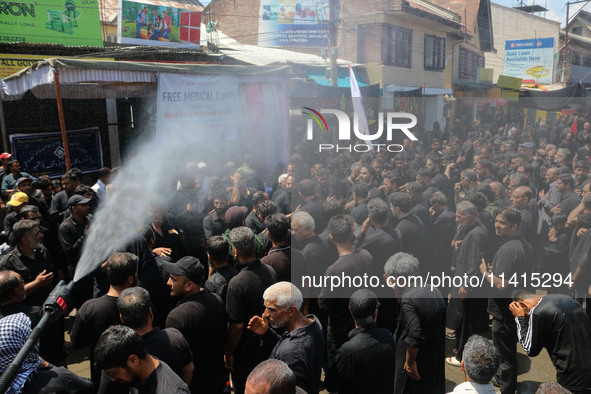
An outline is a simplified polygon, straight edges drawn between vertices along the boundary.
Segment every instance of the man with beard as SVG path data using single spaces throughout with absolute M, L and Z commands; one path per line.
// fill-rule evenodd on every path
M 73 278 L 86 238 L 91 217 L 90 213 L 90 199 L 77 195 L 73 195 L 68 201 L 72 215 L 63 221 L 59 227 L 58 238 L 66 257 L 70 278 Z M 72 295 L 74 306 L 77 308 L 85 301 L 92 297 L 93 280 L 90 276 L 77 282 Z
M 418 258 L 419 262 L 423 263 L 423 267 L 421 267 L 421 272 L 430 265 L 424 259 L 428 254 L 425 247 L 427 243 L 427 234 L 424 225 L 418 217 L 411 213 L 412 206 L 412 202 L 409 196 L 401 192 L 396 192 L 391 195 L 389 199 L 390 204 L 390 208 L 394 217 L 398 222 L 395 228 L 400 231 L 402 238 L 402 251 L 413 255 Z
M 134 391 L 145 393 L 165 393 L 186 394 L 190 393 L 188 387 L 174 371 L 165 363 L 150 355 L 141 337 L 132 328 L 118 325 L 109 328 L 101 335 L 92 358 L 96 358 L 96 367 L 103 371 L 112 379 L 122 383 L 129 383 L 136 387 Z
M 279 282 L 266 289 L 263 295 L 265 310 L 262 316 L 254 316 L 249 320 L 248 329 L 260 336 L 263 342 L 263 346 L 272 348 L 269 358 L 281 360 L 287 364 L 296 376 L 296 384 L 310 394 L 318 394 L 325 344 L 321 325 L 314 315 L 304 315 L 301 311 L 303 300 L 302 294 L 296 286 L 288 282 Z M 281 336 L 269 327 L 276 329 L 285 328 L 284 332 Z
M 226 332 L 226 315 L 221 297 L 203 290 L 202 286 L 205 279 L 205 269 L 198 259 L 187 255 L 175 263 L 164 263 L 164 269 L 170 276 L 167 283 L 171 289 L 171 295 L 180 299 L 177 305 L 168 315 L 166 322 L 166 328 L 177 328 L 187 340 L 193 355 L 194 370 L 190 388 L 193 393 L 221 393 L 227 380 L 227 373 L 224 366 L 224 348 Z
M 80 185 L 80 182 L 76 171 L 71 170 L 62 175 L 62 190 L 53 196 L 50 209 L 50 217 L 53 223 L 57 226 L 67 217 L 70 215 L 68 201 L 74 194 L 75 189 Z
M 220 190 L 214 194 L 213 204 L 214 202 L 214 211 L 203 219 L 203 227 L 206 239 L 208 239 L 215 235 L 223 235 L 228 227 L 224 220 L 226 211 L 228 207 L 228 203 L 227 192 Z
M 123 290 L 136 285 L 138 273 L 138 257 L 130 253 L 116 253 L 107 260 L 107 278 L 110 286 L 108 292 L 104 296 L 86 301 L 80 309 L 70 333 L 73 349 L 79 349 L 90 346 L 91 379 L 98 388 L 100 382 L 101 372 L 94 362 L 94 350 L 101 335 L 108 327 L 121 323 L 117 306 L 117 300 Z
M 54 282 L 53 265 L 46 249 L 41 244 L 41 240 L 43 235 L 40 231 L 38 223 L 32 220 L 22 220 L 16 223 L 12 233 L 12 237 L 15 247 L 0 261 L 0 271 L 9 270 L 17 272 L 22 278 L 25 284 L 25 289 L 27 296 L 25 304 L 32 306 L 41 306 L 51 291 Z
M 476 206 L 468 201 L 462 201 L 456 205 L 456 221 L 460 228 L 453 241 L 453 248 L 455 263 L 455 276 L 460 277 L 466 276 L 470 278 L 480 274 L 479 267 L 481 263 L 482 255 L 486 249 L 487 237 L 487 229 L 478 221 L 478 212 Z M 486 311 L 487 299 L 480 288 L 476 287 L 462 286 L 458 289 L 452 290 L 452 300 L 459 298 L 462 307 L 460 323 L 456 333 L 456 344 L 458 351 L 455 357 L 446 357 L 446 362 L 455 366 L 460 366 L 463 355 L 463 350 L 470 335 L 479 333 L 488 327 L 488 315 Z M 471 282 L 467 281 L 467 285 Z
M 293 187 L 296 183 L 295 177 L 289 174 L 281 185 L 281 189 L 274 193 L 272 197 L 272 201 L 275 202 L 278 208 L 278 212 L 288 215 L 292 210 L 291 204 L 292 200 L 292 193 Z
M 574 191 L 574 180 L 570 174 L 563 174 L 558 177 L 557 184 L 557 189 L 561 194 L 561 198 L 558 205 L 551 209 L 552 214 L 560 212 L 568 216 L 572 210 L 576 208 L 579 204 L 581 199 L 579 195 Z
M 518 278 L 532 270 L 533 264 L 533 249 L 519 234 L 519 227 L 521 219 L 521 214 L 516 208 L 510 207 L 502 210 L 498 213 L 495 222 L 495 232 L 501 239 L 502 244 L 495 254 L 491 265 L 487 265 L 483 258 L 480 268 L 480 272 L 486 280 L 485 285 L 490 287 L 488 311 L 493 317 L 491 328 L 493 343 L 501 355 L 501 365 L 496 375 L 496 379 L 503 393 L 515 393 L 517 381 L 517 356 L 516 352 L 517 332 L 515 321 L 509 307 L 512 301 L 511 296 L 512 292 L 515 288 L 514 283 L 510 284 L 508 279 L 514 275 Z

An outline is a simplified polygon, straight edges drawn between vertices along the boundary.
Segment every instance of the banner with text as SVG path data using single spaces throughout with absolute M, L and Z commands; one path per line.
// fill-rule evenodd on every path
M 537 83 L 548 84 L 552 83 L 554 56 L 554 38 L 542 38 L 538 39 L 514 40 L 507 40 L 505 46 L 505 58 L 504 75 L 521 78 L 523 79 L 523 83 Z
M 301 47 L 328 47 L 328 28 L 330 0 L 262 0 L 260 4 L 259 27 L 259 45 L 271 47 L 288 47 L 292 46 Z
M 52 177 L 66 173 L 65 154 L 62 142 L 62 136 L 60 132 L 52 133 L 24 134 L 15 134 L 10 136 L 13 154 L 20 162 L 23 170 L 36 176 L 45 175 Z M 99 129 L 95 127 L 67 132 L 68 144 L 70 155 L 71 166 L 79 169 L 84 173 L 98 171 L 103 165 L 103 159 Z
M 236 138 L 238 111 L 238 77 L 230 75 L 185 75 L 161 73 L 159 77 L 157 103 L 157 134 L 161 137 L 169 138 L 174 136 L 176 131 L 181 128 L 185 130 L 194 130 L 193 140 L 186 143 L 200 142 L 207 136 L 213 134 L 222 135 L 224 140 Z
M 37 43 L 60 44 L 67 46 L 84 46 L 103 47 L 103 42 L 99 15 L 98 0 L 65 0 L 65 2 L 58 2 L 50 0 L 40 0 L 33 2 L 2 2 L 0 17 L 0 42 L 13 43 Z

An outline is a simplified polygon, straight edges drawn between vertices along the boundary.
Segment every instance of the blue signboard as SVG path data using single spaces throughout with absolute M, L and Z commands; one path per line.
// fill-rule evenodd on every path
M 504 75 L 523 79 L 523 83 L 537 83 L 548 84 L 552 83 L 553 68 L 554 60 L 554 38 L 542 38 L 538 39 L 514 40 L 506 41 L 505 46 L 505 60 Z
M 330 0 L 262 0 L 260 4 L 259 27 L 259 46 L 276 47 L 328 47 L 328 42 Z M 335 16 L 338 2 L 335 2 Z
M 13 155 L 20 163 L 24 171 L 36 176 L 45 175 L 52 177 L 61 175 L 66 172 L 65 155 L 63 147 L 61 133 L 42 133 L 38 134 L 18 134 L 10 136 Z M 71 167 L 80 169 L 84 173 L 98 171 L 103 165 L 103 160 L 100 135 L 98 128 L 90 128 L 67 132 L 68 144 Z

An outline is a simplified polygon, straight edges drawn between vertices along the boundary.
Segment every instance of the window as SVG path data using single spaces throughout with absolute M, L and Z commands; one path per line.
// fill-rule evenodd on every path
M 425 35 L 424 40 L 424 69 L 429 70 L 443 70 L 445 67 L 445 38 L 440 38 L 435 36 L 429 35 Z
M 411 66 L 412 31 L 398 27 L 392 26 L 389 27 L 390 33 L 390 42 L 387 60 L 388 63 L 397 66 L 410 68 Z
M 476 81 L 477 72 L 478 68 L 484 67 L 484 57 L 477 53 L 468 50 L 460 46 L 459 53 L 459 67 L 458 76 L 460 79 L 464 79 L 472 81 Z
M 358 61 L 361 63 L 382 63 L 382 32 L 383 28 L 382 25 L 375 25 L 373 26 L 359 26 L 358 32 Z
M 577 26 L 579 27 L 574 27 L 571 29 L 571 33 L 577 35 L 582 35 L 582 30 L 583 30 L 582 26 Z

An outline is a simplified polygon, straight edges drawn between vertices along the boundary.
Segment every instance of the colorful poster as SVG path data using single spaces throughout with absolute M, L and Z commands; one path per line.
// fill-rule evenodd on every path
M 505 50 L 505 60 L 504 75 L 515 77 L 523 79 L 523 83 L 537 83 L 548 84 L 552 83 L 554 56 L 554 38 L 542 38 L 538 39 L 515 40 L 506 41 Z
M 67 46 L 84 46 L 103 47 L 98 5 L 98 0 L 41 0 L 33 2 L 2 2 L 0 10 L 0 42 L 11 43 L 34 43 L 61 44 Z
M 179 130 L 193 130 L 193 140 L 186 143 L 202 142 L 211 134 L 223 135 L 225 140 L 236 138 L 237 132 L 238 104 L 238 77 L 230 75 L 186 75 L 161 73 L 159 77 L 157 99 L 157 135 L 170 139 L 179 134 Z
M 270 47 L 328 47 L 329 11 L 330 0 L 262 0 L 260 4 L 259 27 L 259 45 Z M 338 2 L 335 1 L 335 15 Z
M 120 12 L 118 20 L 118 42 L 125 44 L 177 47 L 182 47 L 198 49 L 200 44 L 200 33 L 201 15 L 200 11 L 180 9 L 141 2 L 122 0 L 120 4 Z

